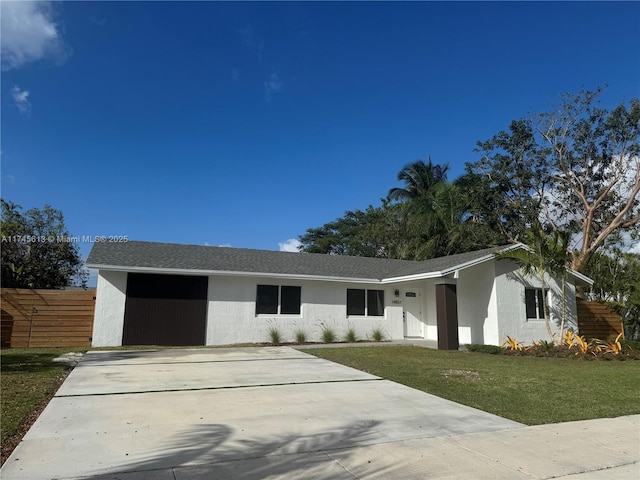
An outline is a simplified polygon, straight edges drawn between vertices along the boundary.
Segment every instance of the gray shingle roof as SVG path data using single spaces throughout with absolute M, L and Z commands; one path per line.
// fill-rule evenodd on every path
M 87 267 L 121 270 L 135 270 L 148 268 L 156 270 L 180 271 L 197 270 L 203 272 L 231 272 L 328 277 L 357 279 L 380 280 L 405 276 L 440 272 L 452 269 L 460 265 L 479 260 L 503 248 L 499 247 L 421 261 L 402 260 L 274 251 L 234 248 L 133 241 L 118 243 L 95 243 L 87 260 Z

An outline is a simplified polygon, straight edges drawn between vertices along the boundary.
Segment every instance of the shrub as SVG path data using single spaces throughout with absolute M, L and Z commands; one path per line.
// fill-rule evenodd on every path
M 371 334 L 371 338 L 376 342 L 380 342 L 384 340 L 385 336 L 384 333 L 381 328 L 374 328 Z
M 546 352 L 551 350 L 555 347 L 555 343 L 551 341 L 541 340 L 539 341 L 534 343 L 531 348 L 541 351 Z
M 514 339 L 509 336 L 507 336 L 505 341 L 503 342 L 501 346 L 507 350 L 516 351 L 522 351 L 523 347 L 521 343 Z
M 350 327 L 347 331 L 345 335 L 345 341 L 349 343 L 353 343 L 357 341 L 357 336 L 354 328 Z
M 332 343 L 336 341 L 336 335 L 335 331 L 331 328 L 327 326 L 322 326 L 322 332 L 321 337 L 323 342 L 326 343 Z
M 301 329 L 297 329 L 295 333 L 295 340 L 297 344 L 303 344 L 307 342 L 307 336 L 305 332 Z
M 503 353 L 503 349 L 501 347 L 493 345 L 475 344 L 467 344 L 465 348 L 469 351 L 490 354 L 494 354 L 499 355 Z
M 626 340 L 620 340 L 620 342 L 623 348 L 633 350 L 639 350 L 640 352 L 640 341 Z
M 273 326 L 271 326 L 268 331 L 268 332 L 270 339 L 270 343 L 273 345 L 278 345 L 280 344 L 282 340 L 280 332 L 277 327 Z

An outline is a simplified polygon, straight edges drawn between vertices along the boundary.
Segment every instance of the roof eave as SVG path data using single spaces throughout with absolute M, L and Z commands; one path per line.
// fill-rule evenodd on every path
M 314 275 L 273 273 L 265 272 L 253 272 L 214 270 L 182 269 L 175 268 L 153 267 L 125 266 L 98 264 L 87 264 L 87 268 L 109 271 L 116 271 L 138 273 L 172 274 L 181 275 L 218 276 L 256 277 L 265 278 L 278 278 L 294 280 L 310 280 L 340 282 L 351 283 L 360 283 L 379 284 L 384 283 L 379 279 Z
M 572 275 L 577 279 L 581 281 L 585 284 L 589 286 L 591 286 L 594 284 L 594 280 L 570 268 L 567 268 L 567 269 L 571 275 Z
M 428 272 L 417 274 L 395 277 L 386 278 L 382 279 L 381 284 L 387 284 L 414 281 L 428 279 L 439 278 L 444 275 L 439 271 L 435 271 L 433 272 Z

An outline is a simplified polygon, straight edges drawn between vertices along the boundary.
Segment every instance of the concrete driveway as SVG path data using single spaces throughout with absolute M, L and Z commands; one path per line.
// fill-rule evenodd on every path
M 327 479 L 382 478 L 545 478 L 531 474 L 544 456 L 528 457 L 534 437 L 525 426 L 285 347 L 182 350 L 88 352 L 1 470 L 2 480 L 90 478 L 94 479 L 143 480 L 302 478 Z M 512 462 L 495 460 L 496 453 L 511 448 L 517 455 Z M 614 460 L 625 468 L 637 468 L 622 453 Z M 571 464 L 559 473 L 576 473 Z M 553 445 L 553 456 L 564 454 Z

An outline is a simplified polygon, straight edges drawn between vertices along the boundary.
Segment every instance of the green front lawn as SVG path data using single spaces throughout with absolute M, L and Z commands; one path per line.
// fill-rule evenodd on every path
M 1 369 L 0 380 L 1 396 L 0 401 L 2 458 L 5 458 L 19 440 L 20 434 L 25 434 L 26 424 L 34 420 L 34 416 L 51 398 L 59 386 L 68 368 L 65 364 L 55 363 L 53 359 L 65 353 L 74 351 L 79 352 L 86 351 L 86 348 L 68 348 L 13 348 L 0 351 Z
M 326 349 L 303 349 L 304 352 L 349 366 L 435 395 L 529 425 L 628 415 L 640 413 L 640 361 L 592 361 L 570 358 L 517 357 L 458 351 L 441 351 L 410 346 L 386 347 L 361 347 Z

